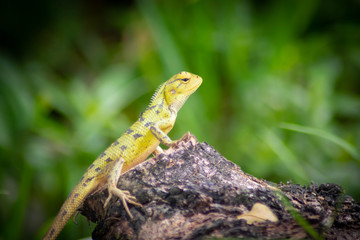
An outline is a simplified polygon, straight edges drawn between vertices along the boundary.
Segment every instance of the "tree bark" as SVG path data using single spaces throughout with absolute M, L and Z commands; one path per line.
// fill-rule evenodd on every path
M 144 207 L 129 205 L 130 210 L 134 218 L 132 220 L 124 209 L 120 199 L 113 197 L 105 210 L 103 205 L 108 195 L 107 190 L 101 191 L 87 198 L 81 210 L 82 214 L 92 221 L 98 223 L 92 235 L 93 239 L 203 239 L 227 237 L 273 239 L 285 238 L 300 239 L 324 238 L 329 239 L 360 239 L 360 205 L 349 196 L 344 195 L 343 189 L 335 184 L 323 184 L 319 186 L 313 183 L 307 187 L 291 184 L 276 184 L 260 180 L 241 171 L 240 167 L 222 157 L 214 148 L 205 143 L 199 143 L 196 138 L 188 133 L 179 141 L 177 145 L 150 159 L 124 174 L 117 183 L 120 189 L 130 191 Z M 255 203 L 261 207 L 257 212 L 254 207 Z

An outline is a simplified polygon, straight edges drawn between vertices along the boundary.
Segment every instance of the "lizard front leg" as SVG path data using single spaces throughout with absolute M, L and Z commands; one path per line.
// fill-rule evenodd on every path
M 150 130 L 153 135 L 163 144 L 169 147 L 170 147 L 176 143 L 178 141 L 174 141 L 169 138 L 165 132 L 169 132 L 172 128 L 176 119 L 176 115 L 177 115 L 176 111 L 170 107 L 169 106 L 170 113 L 169 117 L 163 118 L 154 124 L 150 126 Z M 161 148 L 157 148 L 157 152 L 161 152 Z
M 121 171 L 125 160 L 121 157 L 115 162 L 115 163 L 112 169 L 109 173 L 107 181 L 107 186 L 109 195 L 107 199 L 104 204 L 104 208 L 106 207 L 110 200 L 112 196 L 112 195 L 116 196 L 120 198 L 126 211 L 130 217 L 130 218 L 134 218 L 133 217 L 126 203 L 130 203 L 141 207 L 143 206 L 139 203 L 138 203 L 135 197 L 131 195 L 129 191 L 122 190 L 118 188 L 117 187 L 117 183 L 121 175 Z
M 150 127 L 150 130 L 155 137 L 163 144 L 169 147 L 170 147 L 175 144 L 176 144 L 177 141 L 174 141 L 170 139 L 164 131 L 162 131 L 158 124 Z M 158 149 L 159 148 L 155 149 L 158 151 L 162 148 Z M 169 127 L 172 127 L 170 124 Z

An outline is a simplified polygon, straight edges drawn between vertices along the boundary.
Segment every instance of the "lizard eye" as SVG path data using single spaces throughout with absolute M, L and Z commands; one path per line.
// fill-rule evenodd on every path
M 186 82 L 190 79 L 188 78 L 185 78 L 181 79 L 182 81 Z

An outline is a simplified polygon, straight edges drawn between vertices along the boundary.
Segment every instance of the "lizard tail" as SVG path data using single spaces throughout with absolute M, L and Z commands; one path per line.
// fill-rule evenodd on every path
M 95 187 L 95 186 L 88 185 L 84 187 L 84 186 L 81 180 L 80 182 L 74 189 L 62 206 L 59 212 L 55 218 L 51 226 L 43 238 L 43 240 L 54 240 L 60 233 L 66 224 L 70 219 L 77 209 L 82 205 L 84 200 L 92 191 Z

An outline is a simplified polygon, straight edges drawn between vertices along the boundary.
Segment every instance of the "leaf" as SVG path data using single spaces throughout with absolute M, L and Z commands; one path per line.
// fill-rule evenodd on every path
M 250 212 L 242 214 L 237 217 L 237 219 L 243 219 L 247 221 L 247 224 L 259 223 L 267 221 L 267 220 L 273 222 L 278 222 L 278 218 L 277 217 L 268 206 L 265 205 L 260 203 L 255 203 L 252 208 Z
M 287 123 L 281 123 L 280 127 L 284 129 L 285 129 L 302 133 L 316 136 L 321 137 L 330 141 L 336 144 L 341 147 L 346 151 L 354 158 L 358 160 L 360 160 L 359 153 L 356 149 L 356 148 L 344 140 L 330 133 L 320 129 L 310 127 L 302 126 L 297 124 Z

